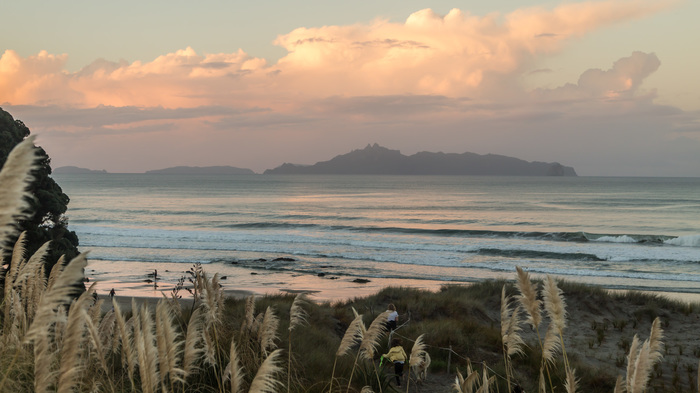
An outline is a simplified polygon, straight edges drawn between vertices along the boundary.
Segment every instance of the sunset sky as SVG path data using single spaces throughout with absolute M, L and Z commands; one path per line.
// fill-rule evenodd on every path
M 409 154 L 424 151 L 491 153 L 573 166 L 581 176 L 700 176 L 700 0 L 516 1 L 378 0 L 332 1 L 151 1 L 25 0 L 0 3 L 0 107 L 28 125 L 52 159 L 52 167 L 71 165 L 114 172 L 139 172 L 179 165 L 201 166 L 229 165 L 261 171 L 286 163 L 311 164 L 374 143 Z

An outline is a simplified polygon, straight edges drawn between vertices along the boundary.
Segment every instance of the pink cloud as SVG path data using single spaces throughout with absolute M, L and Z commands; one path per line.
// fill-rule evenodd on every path
M 7 49 L 0 58 L 0 102 L 10 102 L 14 104 L 41 104 L 61 101 L 67 95 L 74 99 L 78 99 L 79 93 L 71 90 L 68 85 L 71 77 L 63 69 L 67 58 L 67 54 L 55 55 L 42 51 L 36 55 L 23 58 L 14 51 Z
M 516 11 L 506 15 L 494 14 L 478 16 L 456 9 L 443 16 L 427 9 L 412 13 L 404 23 L 392 23 L 385 20 L 376 20 L 368 24 L 297 29 L 276 39 L 289 53 L 272 66 L 263 59 L 252 57 L 240 50 L 234 53 L 198 54 L 190 47 L 160 56 L 150 62 L 116 63 L 99 60 L 76 73 L 66 72 L 63 68 L 67 55 L 50 55 L 44 51 L 35 56 L 23 58 L 8 49 L 0 59 L 0 101 L 15 104 L 35 104 L 42 103 L 86 107 L 101 105 L 128 106 L 194 107 L 203 105 L 264 106 L 288 111 L 297 109 L 300 102 L 334 95 L 353 96 L 409 94 L 481 97 L 510 96 L 514 87 L 510 79 L 541 55 L 559 50 L 566 40 L 607 25 L 647 15 L 671 4 L 663 1 L 610 1 L 565 4 L 553 9 L 531 8 Z
M 539 101 L 552 102 L 560 101 L 565 102 L 576 100 L 586 102 L 603 100 L 607 101 L 614 100 L 628 100 L 638 94 L 643 80 L 657 70 L 661 63 L 656 54 L 648 54 L 641 52 L 634 52 L 631 56 L 622 58 L 615 62 L 610 70 L 592 69 L 586 70 L 579 78 L 577 84 L 570 84 L 554 89 L 540 89 L 533 92 L 532 97 Z M 649 93 L 644 93 L 639 97 L 645 99 L 653 95 L 653 91 Z
M 454 9 L 443 17 L 428 9 L 418 11 L 408 17 L 405 23 L 391 23 L 380 19 L 368 25 L 328 26 L 317 28 L 300 28 L 278 38 L 276 42 L 290 52 L 277 65 L 290 84 L 318 95 L 339 94 L 351 95 L 384 94 L 441 94 L 453 96 L 484 94 L 482 87 L 486 84 L 490 90 L 495 85 L 486 78 L 502 78 L 519 73 L 523 65 L 531 62 L 539 56 L 560 50 L 566 41 L 607 25 L 649 15 L 670 5 L 666 2 L 632 1 L 608 1 L 565 4 L 554 9 L 530 8 L 504 15 L 496 14 L 477 16 Z

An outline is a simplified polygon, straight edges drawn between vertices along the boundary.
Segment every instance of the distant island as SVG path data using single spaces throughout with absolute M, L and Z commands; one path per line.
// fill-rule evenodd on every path
M 176 174 L 181 175 L 185 174 L 204 175 L 244 175 L 255 174 L 255 172 L 250 169 L 244 168 L 240 168 L 229 166 L 217 166 L 201 167 L 179 166 L 156 170 L 151 170 L 144 172 L 147 174 Z
M 53 169 L 53 173 L 58 174 L 78 174 L 99 173 L 107 173 L 107 170 L 95 170 L 84 168 L 73 166 L 64 166 Z
M 399 150 L 390 150 L 375 143 L 349 153 L 337 156 L 328 161 L 318 162 L 312 165 L 301 165 L 286 163 L 276 168 L 267 170 L 263 174 L 353 174 L 364 175 L 368 174 L 385 175 L 466 175 L 489 176 L 577 176 L 574 168 L 563 165 L 559 163 L 531 162 L 511 157 L 491 154 L 481 155 L 467 152 L 462 154 L 452 153 L 444 153 L 420 152 L 410 156 L 403 155 Z

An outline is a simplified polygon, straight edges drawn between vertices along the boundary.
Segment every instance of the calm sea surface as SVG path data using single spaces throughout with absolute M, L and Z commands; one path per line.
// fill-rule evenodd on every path
M 79 235 L 81 251 L 89 250 L 92 263 L 117 267 L 117 279 L 131 280 L 147 268 L 181 266 L 185 270 L 196 261 L 234 277 L 240 271 L 272 271 L 351 278 L 385 278 L 469 282 L 492 278 L 512 278 L 517 265 L 537 276 L 550 273 L 564 279 L 600 284 L 610 288 L 700 293 L 700 178 L 626 178 L 341 176 L 274 176 L 268 175 L 222 176 L 123 174 L 62 174 L 54 177 L 71 199 L 68 212 L 69 228 Z

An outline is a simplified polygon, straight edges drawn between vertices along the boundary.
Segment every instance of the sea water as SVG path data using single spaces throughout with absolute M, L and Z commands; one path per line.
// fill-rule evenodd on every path
M 230 288 L 251 279 L 251 274 L 270 272 L 287 273 L 290 277 L 309 276 L 343 280 L 360 279 L 427 280 L 452 284 L 498 278 L 513 278 L 516 265 L 539 277 L 549 274 L 561 279 L 598 284 L 615 289 L 633 289 L 700 294 L 700 178 L 519 177 L 420 176 L 208 175 L 96 174 L 63 174 L 53 176 L 71 199 L 68 212 L 69 228 L 78 234 L 81 252 L 88 250 L 94 276 L 110 265 L 115 281 L 139 280 L 146 271 L 172 272 L 170 282 L 196 262 L 229 278 Z

